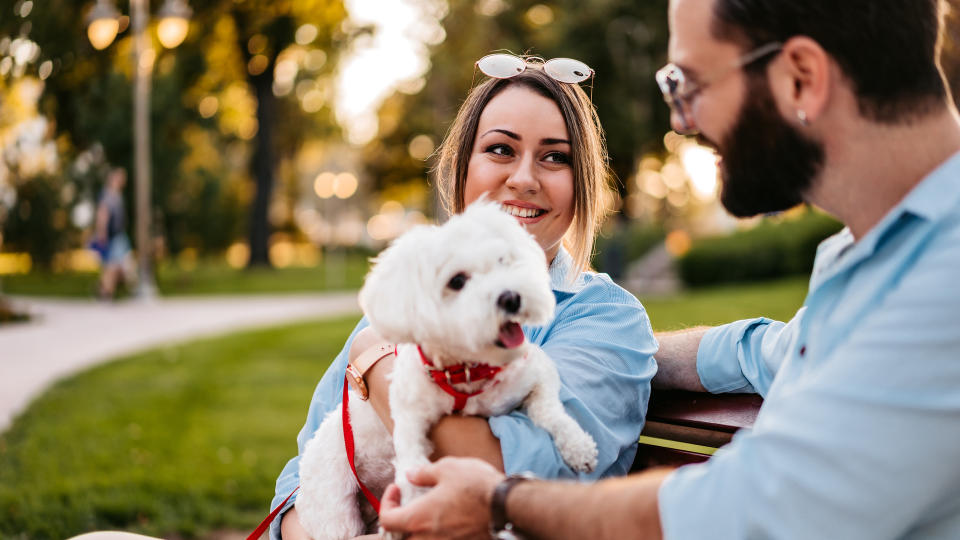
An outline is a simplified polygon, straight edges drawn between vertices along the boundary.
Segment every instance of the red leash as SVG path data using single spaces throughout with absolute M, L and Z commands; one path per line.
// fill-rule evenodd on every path
M 257 540 L 266 530 L 282 508 L 283 508 L 293 495 L 299 489 L 298 485 L 287 497 L 286 499 L 275 508 L 270 513 L 247 538 L 246 540 Z
M 466 393 L 458 391 L 452 384 L 468 383 L 492 378 L 502 369 L 484 364 L 470 365 L 460 364 L 442 369 L 435 369 L 418 345 L 418 351 L 429 375 L 439 387 L 455 399 L 453 412 L 457 413 L 463 410 L 469 398 L 482 392 L 483 388 L 474 392 Z M 365 485 L 359 478 L 355 464 L 355 444 L 349 412 L 349 383 L 345 376 L 343 392 L 342 411 L 342 419 L 345 448 L 348 461 L 359 488 L 376 512 L 379 513 L 380 501 Z M 254 532 L 248 536 L 246 540 L 255 540 L 259 538 L 284 506 L 299 488 L 299 486 L 264 519 Z
M 363 483 L 357 474 L 355 463 L 355 445 L 352 427 L 350 421 L 349 412 L 348 383 L 345 378 L 344 385 L 344 392 L 342 406 L 342 419 L 344 436 L 345 448 L 349 464 L 356 480 L 361 490 L 374 509 L 378 514 L 380 504 L 378 499 Z M 247 538 L 246 540 L 257 540 L 266 530 L 279 512 L 299 488 L 299 485 L 283 502 L 274 509 Z
M 355 446 L 353 433 L 349 413 L 348 382 L 345 377 L 342 407 L 342 419 L 345 447 L 348 461 L 354 476 L 361 491 L 377 513 L 379 513 L 380 501 L 364 484 L 359 478 L 355 464 Z

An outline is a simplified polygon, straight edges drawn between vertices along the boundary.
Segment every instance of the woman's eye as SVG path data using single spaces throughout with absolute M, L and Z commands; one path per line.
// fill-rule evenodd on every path
M 502 144 L 495 144 L 486 148 L 485 152 L 495 154 L 501 156 L 511 156 L 513 153 L 512 149 L 508 145 Z
M 551 152 L 544 157 L 545 161 L 556 163 L 561 163 L 566 164 L 570 163 L 570 158 L 566 153 L 562 152 Z
M 462 289 L 469 278 L 468 274 L 461 272 L 453 276 L 448 282 L 447 287 L 453 290 L 458 291 Z

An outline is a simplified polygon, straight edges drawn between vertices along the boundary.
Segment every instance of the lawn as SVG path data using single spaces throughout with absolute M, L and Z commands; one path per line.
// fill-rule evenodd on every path
M 655 330 L 671 330 L 699 325 L 716 325 L 744 318 L 764 316 L 778 320 L 789 320 L 803 303 L 807 293 L 808 277 L 795 277 L 774 281 L 752 284 L 727 285 L 686 291 L 670 297 L 639 298 L 645 307 Z
M 330 264 L 321 263 L 314 267 L 300 267 L 245 269 L 232 268 L 224 262 L 208 260 L 199 262 L 196 267 L 185 269 L 171 262 L 159 266 L 156 271 L 157 286 L 163 296 L 192 295 L 312 292 L 359 288 L 368 268 L 367 256 L 357 253 L 352 253 Z M 4 275 L 0 281 L 0 292 L 13 295 L 83 297 L 93 297 L 97 287 L 98 274 L 91 272 L 65 272 L 55 273 L 38 271 L 26 274 Z
M 312 322 L 232 335 L 159 349 L 116 360 L 60 382 L 32 404 L 0 438 L 0 538 L 59 539 L 94 529 L 121 529 L 170 538 L 203 538 L 220 529 L 251 531 L 266 512 L 277 473 L 296 451 L 295 436 L 302 424 L 314 385 L 344 342 L 355 320 Z M 804 299 L 805 281 L 794 279 L 763 284 L 693 291 L 674 298 L 645 300 L 655 328 L 662 330 L 765 314 L 784 318 L 792 314 Z

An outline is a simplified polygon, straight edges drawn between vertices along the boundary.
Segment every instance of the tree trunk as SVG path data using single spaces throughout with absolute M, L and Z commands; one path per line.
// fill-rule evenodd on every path
M 247 267 L 257 267 L 270 266 L 268 247 L 270 228 L 268 213 L 274 182 L 275 157 L 273 152 L 272 123 L 275 97 L 272 91 L 274 61 L 271 59 L 269 66 L 262 74 L 247 77 L 255 91 L 257 102 L 257 112 L 258 130 L 255 140 L 255 147 L 251 162 L 251 173 L 256 186 L 254 199 L 251 208 L 249 236 L 250 255 Z

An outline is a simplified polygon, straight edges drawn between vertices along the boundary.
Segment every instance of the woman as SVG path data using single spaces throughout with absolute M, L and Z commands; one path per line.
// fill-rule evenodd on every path
M 542 61 L 518 60 L 522 67 L 508 78 L 491 78 L 471 90 L 439 151 L 438 175 L 443 200 L 449 211 L 458 212 L 485 193 L 525 225 L 546 253 L 557 303 L 556 318 L 544 328 L 524 328 L 526 336 L 555 360 L 562 380 L 561 398 L 567 411 L 597 440 L 599 467 L 584 479 L 627 473 L 632 462 L 656 366 L 653 357 L 657 347 L 645 310 L 635 298 L 604 275 L 587 271 L 595 233 L 608 199 L 606 156 L 602 134 L 593 106 L 580 86 L 558 81 L 544 70 Z M 432 432 L 436 458 L 452 455 L 481 457 L 507 473 L 529 471 L 546 478 L 577 477 L 558 455 L 548 434 L 531 423 L 520 411 L 494 418 L 450 416 L 440 421 Z M 326 414 L 340 403 L 347 361 L 383 344 L 363 319 L 318 385 L 297 442 L 301 451 Z M 363 376 L 374 407 L 387 427 L 391 426 L 387 393 L 392 354 L 378 360 Z M 272 538 L 307 538 L 291 507 L 294 495 L 271 527 Z M 273 507 L 281 504 L 299 483 L 297 457 L 289 462 L 278 479 Z

